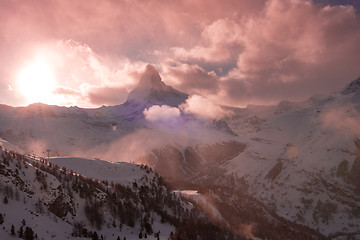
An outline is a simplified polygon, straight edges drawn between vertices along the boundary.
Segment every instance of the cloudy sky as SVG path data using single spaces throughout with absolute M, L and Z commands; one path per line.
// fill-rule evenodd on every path
M 157 68 L 164 82 L 184 92 L 203 96 L 221 104 L 239 106 L 276 103 L 281 100 L 303 100 L 314 94 L 328 94 L 342 87 L 360 76 L 360 0 L 250 0 L 208 0 L 204 1 L 182 0 L 169 1 L 161 0 L 86 0 L 80 1 L 56 0 L 0 0 L 0 103 L 16 106 L 39 102 L 69 106 L 93 107 L 120 104 L 125 101 L 128 93 L 135 85 L 140 73 L 144 70 L 146 64 L 151 64 Z

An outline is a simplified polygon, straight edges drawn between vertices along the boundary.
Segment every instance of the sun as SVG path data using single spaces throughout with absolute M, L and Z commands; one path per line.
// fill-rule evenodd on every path
M 21 69 L 20 70 L 16 79 L 17 89 L 25 98 L 28 104 L 31 103 L 40 102 L 49 104 L 53 102 L 54 98 L 53 92 L 56 87 L 56 83 L 54 73 L 51 67 L 47 62 L 40 58 L 37 58 Z

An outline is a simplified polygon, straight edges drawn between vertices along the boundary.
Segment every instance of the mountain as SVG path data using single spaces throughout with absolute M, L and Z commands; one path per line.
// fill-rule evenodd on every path
M 339 92 L 328 97 L 315 98 L 301 103 L 282 102 L 275 108 L 273 113 L 266 116 L 248 138 L 246 149 L 236 157 L 220 165 L 224 176 L 235 176 L 235 179 L 242 179 L 247 188 L 247 194 L 256 198 L 278 215 L 295 222 L 303 224 L 312 228 L 318 228 L 320 232 L 334 239 L 352 238 L 359 239 L 360 207 L 359 176 L 360 98 L 359 78 Z M 235 117 L 226 121 L 240 137 L 250 132 L 235 127 L 244 123 L 245 119 Z
M 147 65 L 145 71 L 141 76 L 137 85 L 129 94 L 127 101 L 129 103 L 136 101 L 140 101 L 145 102 L 149 105 L 166 105 L 176 107 L 185 102 L 188 97 L 188 95 L 177 90 L 165 84 L 162 80 L 157 70 L 151 65 Z
M 25 153 L 31 153 L 42 156 L 57 156 L 73 156 L 53 159 L 54 163 L 93 178 L 108 176 L 108 181 L 118 181 L 124 184 L 126 180 L 137 176 L 128 176 L 126 172 L 132 172 L 132 165 L 121 164 L 126 171 L 119 173 L 112 164 L 99 161 L 89 161 L 83 158 L 100 158 L 112 162 L 133 162 L 146 164 L 160 174 L 171 189 L 195 189 L 209 202 L 201 207 L 215 224 L 233 233 L 253 239 L 322 239 L 326 237 L 332 239 L 359 238 L 360 206 L 359 152 L 360 140 L 360 102 L 359 79 L 329 96 L 315 96 L 303 102 L 282 101 L 276 106 L 250 106 L 246 108 L 221 107 L 232 114 L 217 120 L 203 119 L 183 111 L 178 106 L 186 101 L 188 95 L 172 88 L 163 82 L 154 67 L 147 66 L 136 87 L 129 95 L 127 102 L 123 104 L 95 109 L 69 108 L 39 104 L 33 104 L 27 107 L 17 108 L 0 105 L 0 137 L 4 146 Z M 163 122 L 152 122 L 145 118 L 144 111 L 155 105 L 166 105 L 179 109 L 180 115 L 170 124 Z M 185 201 L 193 201 L 197 197 L 191 196 Z M 205 208 L 209 203 L 211 211 Z
M 182 104 L 185 103 L 189 95 L 177 90 L 172 87 L 165 84 L 162 80 L 157 70 L 151 65 L 147 65 L 143 73 L 140 75 L 138 83 L 134 89 L 129 93 L 127 100 L 123 105 L 119 105 L 118 115 L 121 120 L 125 120 L 134 125 L 135 128 L 143 127 L 146 123 L 145 117 L 143 113 L 145 109 L 147 109 L 155 105 L 161 106 L 164 105 L 172 107 L 177 107 Z
M 224 216 L 229 212 L 233 212 L 226 218 L 234 220 L 228 223 L 234 228 L 243 223 L 240 217 L 234 218 L 236 211 L 238 216 L 244 209 L 240 210 L 235 206 L 242 203 L 242 199 L 249 197 L 262 203 L 268 212 L 284 219 L 316 229 L 332 239 L 359 238 L 360 208 L 360 160 L 360 99 L 359 78 L 332 96 L 315 96 L 303 102 L 282 101 L 277 106 L 261 107 L 252 106 L 245 109 L 230 108 L 235 114 L 222 120 L 236 133 L 235 142 L 227 141 L 213 143 L 214 139 L 209 139 L 208 143 L 183 146 L 169 145 L 154 149 L 147 157 L 147 163 L 178 187 L 202 189 L 212 194 L 218 203 L 220 213 Z M 227 204 L 229 196 L 238 199 L 233 204 Z M 248 202 L 243 206 L 249 208 Z M 259 231 L 257 227 L 253 232 Z M 221 157 L 217 158 L 218 153 Z

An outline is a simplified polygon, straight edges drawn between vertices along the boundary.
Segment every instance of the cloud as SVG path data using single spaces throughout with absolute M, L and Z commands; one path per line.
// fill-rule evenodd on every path
M 207 91 L 213 90 L 217 92 L 217 101 L 226 104 L 236 105 L 253 104 L 274 104 L 282 99 L 297 100 L 302 100 L 314 94 L 328 94 L 335 90 L 344 86 L 347 82 L 357 78 L 360 74 L 356 63 L 360 61 L 360 24 L 359 17 L 352 6 L 327 6 L 317 5 L 309 1 L 303 1 L 293 0 L 284 2 L 280 0 L 268 0 L 262 9 L 255 15 L 236 17 L 225 17 L 212 22 L 204 27 L 201 34 L 201 41 L 196 45 L 190 48 L 179 47 L 173 49 L 174 58 L 184 62 L 191 62 L 211 73 L 215 71 L 217 80 Z M 186 85 L 188 90 L 196 86 L 196 82 Z M 182 81 L 178 78 L 178 82 L 187 83 L 184 76 Z
M 51 67 L 55 82 L 55 89 L 53 92 L 56 96 L 57 101 L 55 104 L 68 106 L 75 105 L 83 107 L 96 107 L 104 104 L 109 105 L 121 104 L 125 101 L 129 91 L 135 86 L 139 74 L 145 63 L 138 61 L 131 61 L 124 57 L 113 58 L 108 56 L 101 56 L 93 51 L 87 44 L 82 43 L 72 40 L 53 41 L 47 42 L 33 49 L 31 56 L 27 61 L 17 67 L 16 71 L 21 71 L 26 64 L 33 62 L 33 59 L 39 59 Z M 14 82 L 8 86 L 13 87 L 13 95 L 21 95 L 21 92 L 17 91 Z M 23 105 L 29 104 L 24 98 L 22 104 Z
M 243 94 L 235 94 L 229 95 L 232 99 L 245 101 L 258 99 L 264 102 L 283 99 L 299 100 L 316 93 L 323 93 L 327 94 L 343 86 L 345 82 L 356 78 L 360 73 L 355 63 L 360 60 L 359 48 L 357 43 L 360 42 L 360 21 L 353 8 L 342 6 L 319 8 L 310 2 L 293 0 L 285 2 L 277 0 L 271 0 L 267 2 L 263 16 L 247 19 L 240 24 L 243 33 L 238 40 L 246 47 L 238 54 L 237 67 L 228 74 L 229 81 L 224 84 L 225 89 L 239 89 Z M 234 87 L 236 81 L 241 83 Z
M 173 62 L 170 64 L 163 64 L 164 77 L 168 83 L 174 87 L 186 92 L 190 94 L 199 93 L 207 94 L 212 93 L 212 94 L 216 93 L 219 89 L 219 79 L 214 71 L 208 72 L 203 69 L 197 65 L 193 65 L 182 63 L 176 62 L 178 63 Z
M 149 108 L 144 110 L 143 113 L 146 119 L 151 122 L 157 122 L 172 123 L 176 122 L 179 118 L 181 114 L 179 109 L 175 107 L 171 107 L 166 105 L 158 106 L 160 105 L 154 105 Z
M 97 106 L 100 105 L 118 105 L 123 103 L 126 99 L 128 95 L 128 94 L 127 90 L 123 87 L 122 86 L 118 87 L 112 86 L 111 87 L 107 86 L 102 86 L 98 87 L 90 87 L 87 91 L 87 96 L 86 96 L 90 104 Z
M 26 104 L 23 98 L 14 92 L 8 91 L 8 86 L 13 87 L 13 76 L 23 65 L 22 61 L 30 60 L 39 53 L 39 49 L 45 47 L 56 51 L 47 53 L 58 56 L 63 66 L 63 70 L 58 79 L 60 87 L 65 87 L 78 90 L 82 82 L 98 86 L 111 86 L 110 82 L 104 83 L 98 81 L 127 81 L 123 74 L 127 72 L 117 71 L 127 67 L 142 68 L 142 63 L 156 64 L 161 63 L 170 55 L 168 50 L 174 47 L 190 47 L 197 42 L 204 25 L 217 19 L 223 15 L 232 14 L 235 7 L 238 14 L 254 12 L 263 4 L 264 0 L 244 1 L 227 0 L 220 2 L 211 0 L 206 3 L 181 0 L 168 2 L 159 0 L 141 1 L 119 1 L 105 0 L 100 2 L 93 0 L 67 1 L 45 1 L 41 0 L 36 2 L 25 2 L 9 1 L 1 4 L 0 13 L 0 61 L 4 64 L 0 65 L 0 102 L 15 105 L 22 105 Z M 85 101 L 72 103 L 82 106 L 93 106 Z M 76 70 L 74 75 L 66 74 L 70 70 Z M 133 86 L 129 84 L 125 89 L 130 90 Z M 55 44 L 62 41 L 63 47 Z M 61 61 L 63 57 L 69 61 Z M 85 71 L 90 72 L 86 77 Z M 114 84 L 117 88 L 120 84 Z M 70 43 L 66 41 L 72 39 Z
M 124 57 L 113 58 L 101 56 L 94 52 L 87 44 L 84 44 L 71 40 L 59 41 L 45 46 L 44 55 L 57 56 L 56 60 L 49 60 L 52 64 L 56 65 L 56 77 L 59 81 L 60 88 L 69 88 L 81 93 L 83 97 L 81 104 L 87 106 L 96 106 L 106 104 L 119 104 L 124 102 L 129 91 L 135 86 L 139 72 L 146 63 L 131 61 Z
M 335 107 L 332 109 L 328 109 L 323 113 L 321 114 L 320 118 L 324 127 L 333 129 L 347 135 L 351 136 L 355 134 L 360 134 L 360 115 L 359 113 L 354 106 L 345 106 L 341 107 Z
M 194 114 L 202 118 L 213 119 L 219 119 L 226 116 L 231 115 L 231 112 L 223 109 L 218 105 L 211 101 L 201 96 L 197 95 L 193 95 L 188 98 L 188 99 L 185 104 L 181 105 L 181 107 L 184 111 L 186 113 Z
M 160 0 L 140 1 L 117 1 L 105 0 L 100 3 L 94 0 L 84 1 L 41 1 L 35 3 L 27 1 L 19 3 L 12 1 L 5 2 L 0 9 L 0 62 L 0 102 L 15 105 L 25 105 L 25 99 L 19 95 L 14 86 L 14 77 L 27 61 L 31 61 L 35 56 L 42 55 L 50 64 L 56 64 L 58 87 L 83 91 L 85 82 L 97 89 L 106 88 L 123 89 L 129 91 L 133 88 L 139 70 L 148 63 L 161 67 L 165 82 L 172 83 L 181 90 L 194 94 L 211 95 L 211 99 L 222 104 L 237 105 L 260 103 L 275 103 L 283 99 L 294 100 L 302 100 L 316 93 L 327 94 L 343 86 L 360 75 L 357 64 L 360 60 L 360 24 L 359 17 L 351 6 L 318 4 L 311 1 L 290 0 L 285 2 L 281 0 L 236 0 L 198 2 L 181 0 L 164 2 Z M 70 99 L 70 95 L 63 95 L 63 103 L 88 107 L 101 102 L 100 97 L 93 101 L 87 92 L 81 92 L 81 97 Z M 114 101 L 104 98 L 109 103 Z
M 241 30 L 238 24 L 233 20 L 226 18 L 217 20 L 204 28 L 201 35 L 202 39 L 202 44 L 189 49 L 178 47 L 172 49 L 176 58 L 185 61 L 193 61 L 216 62 L 221 62 L 223 63 L 229 60 L 234 60 L 237 56 L 236 52 L 238 52 L 241 47 L 238 40 Z
M 42 1 L 36 3 L 24 2 L 19 3 L 11 2 L 2 5 L 0 19 L 1 29 L 12 34 L 3 36 L 8 41 L 25 39 L 34 40 L 51 38 L 56 39 L 69 38 L 86 43 L 98 52 L 120 52 L 124 55 L 138 54 L 140 46 L 142 51 L 157 49 L 162 49 L 182 43 L 182 45 L 196 41 L 204 23 L 217 19 L 221 16 L 231 13 L 235 13 L 234 8 L 239 14 L 255 12 L 263 4 L 263 0 L 248 1 L 242 0 L 228 0 L 220 2 L 211 0 L 206 3 L 182 0 L 167 2 L 159 0 L 143 1 L 118 1 L 106 0 L 99 2 L 95 0 L 82 0 L 74 2 L 66 0 L 62 1 Z M 18 37 L 13 40 L 12 36 Z
M 63 87 L 60 87 L 56 88 L 53 92 L 53 94 L 68 95 L 73 96 L 77 96 L 81 94 L 79 91 L 69 88 Z
M 291 146 L 289 146 L 287 150 L 287 156 L 290 161 L 292 161 L 296 160 L 296 159 L 299 155 L 299 148 L 297 146 L 293 145 Z

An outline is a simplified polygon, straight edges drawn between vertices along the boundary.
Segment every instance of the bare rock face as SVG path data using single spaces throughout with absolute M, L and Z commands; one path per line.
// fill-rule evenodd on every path
M 53 202 L 49 204 L 49 211 L 51 212 L 60 218 L 63 218 L 69 213 L 73 215 L 75 215 L 75 211 L 70 199 L 69 196 L 65 195 L 66 194 L 61 193 Z
M 283 167 L 283 163 L 281 161 L 274 165 L 274 166 L 268 173 L 265 178 L 270 180 L 273 181 L 274 181 L 281 172 L 281 171 Z

